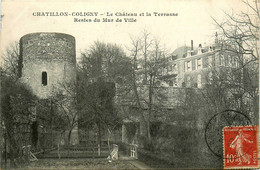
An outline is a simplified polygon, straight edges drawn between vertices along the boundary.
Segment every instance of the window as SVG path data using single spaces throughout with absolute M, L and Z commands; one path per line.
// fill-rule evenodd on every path
M 228 58 L 228 67 L 232 67 L 232 56 L 229 55 Z
M 224 56 L 222 55 L 221 54 L 219 60 L 220 58 L 220 64 L 221 66 L 225 66 Z
M 187 71 L 191 71 L 192 69 L 191 65 L 191 61 L 187 61 L 186 63 L 185 61 L 185 70 Z
M 237 68 L 239 67 L 239 62 L 238 58 L 234 58 L 234 67 Z
M 47 72 L 43 71 L 45 72 L 42 72 L 42 85 L 45 86 L 47 85 Z
M 202 84 L 201 75 L 199 74 L 197 78 L 197 87 L 200 88 L 201 88 Z
M 169 86 L 173 86 L 173 81 L 169 81 Z
M 196 61 L 197 65 L 196 63 L 196 69 L 201 69 L 202 67 L 202 59 L 200 58 L 199 57 Z
M 212 66 L 215 66 L 215 62 L 216 58 L 215 60 L 215 55 L 212 55 Z
M 235 57 L 232 57 L 231 60 L 231 67 L 233 67 L 234 69 L 235 65 Z
M 177 55 L 172 55 L 172 60 L 176 60 L 177 59 Z
M 208 66 L 208 57 L 204 57 L 203 60 L 204 58 L 203 63 L 203 68 L 207 68 Z
M 224 66 L 228 67 L 228 61 L 229 57 L 227 56 L 223 56 L 225 61 Z
M 213 63 L 212 56 L 209 56 L 208 61 L 209 68 L 210 67 L 214 66 L 213 65 L 212 61 Z
M 173 72 L 176 73 L 177 73 L 177 64 L 173 64 Z
M 213 80 L 213 74 L 214 73 L 210 72 L 209 71 L 208 78 L 209 83 L 211 83 Z
M 173 79 L 173 86 L 177 87 L 177 80 L 175 76 Z
M 190 87 L 191 81 L 190 75 L 189 77 L 188 75 L 186 83 L 187 87 Z
M 172 70 L 172 65 L 168 66 L 167 72 L 171 72 Z
M 188 61 L 187 64 L 187 70 L 190 71 L 191 71 L 191 61 Z

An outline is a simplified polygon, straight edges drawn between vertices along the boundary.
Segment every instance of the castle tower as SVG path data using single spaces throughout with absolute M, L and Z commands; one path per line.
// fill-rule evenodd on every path
M 59 33 L 33 33 L 23 36 L 20 40 L 20 54 L 19 71 L 21 79 L 24 83 L 31 87 L 33 93 L 40 99 L 52 99 L 55 89 L 62 89 L 65 84 L 71 83 L 75 84 L 76 80 L 76 61 L 75 42 L 75 38 L 71 35 Z M 77 131 L 77 127 L 72 130 L 72 137 L 73 143 L 78 143 Z M 66 92 L 63 93 L 66 95 Z

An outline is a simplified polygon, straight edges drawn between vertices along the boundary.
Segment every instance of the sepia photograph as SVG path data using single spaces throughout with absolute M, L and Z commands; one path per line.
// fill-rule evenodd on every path
M 145 0 L 141 1 L 99 0 L 1 0 L 0 36 L 0 101 L 0 169 L 173 169 L 259 169 L 259 54 L 260 0 L 254 0 Z

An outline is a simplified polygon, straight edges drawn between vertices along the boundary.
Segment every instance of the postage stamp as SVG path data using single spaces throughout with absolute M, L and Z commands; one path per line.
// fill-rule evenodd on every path
M 223 130 L 223 143 L 224 155 L 223 159 L 224 163 L 224 168 L 229 169 L 253 168 L 257 168 L 259 167 L 258 154 L 258 127 L 256 126 L 236 126 L 234 127 L 224 127 Z

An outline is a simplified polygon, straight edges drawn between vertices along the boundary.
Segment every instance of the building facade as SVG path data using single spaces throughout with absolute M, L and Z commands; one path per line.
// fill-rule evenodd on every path
M 191 41 L 191 47 L 180 47 L 175 50 L 169 58 L 169 63 L 168 68 L 162 69 L 162 77 L 159 79 L 163 80 L 166 86 L 183 87 L 188 87 L 201 88 L 211 80 L 213 75 L 213 72 L 222 70 L 227 70 L 234 69 L 239 67 L 239 61 L 238 57 L 231 53 L 222 51 L 217 39 L 215 43 L 209 46 L 204 47 L 200 44 L 198 48 L 194 49 L 193 46 L 193 41 Z

